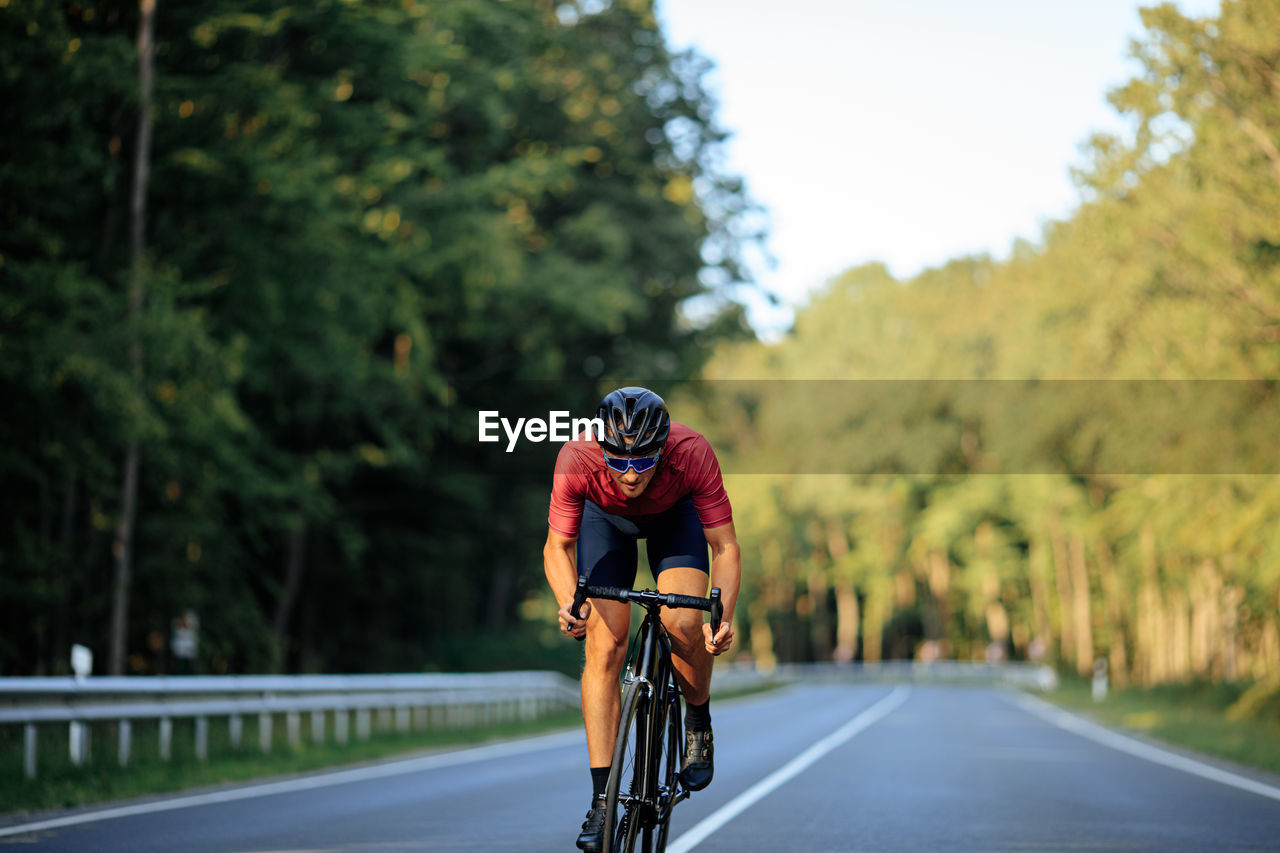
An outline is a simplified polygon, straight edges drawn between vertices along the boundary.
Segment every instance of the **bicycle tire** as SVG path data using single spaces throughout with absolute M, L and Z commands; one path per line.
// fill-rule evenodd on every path
M 626 793 L 638 798 L 644 795 L 642 788 L 644 784 L 650 688 L 645 682 L 636 681 L 628 685 L 622 699 L 620 720 L 606 793 L 606 805 L 603 853 L 635 853 L 642 805 L 634 800 L 623 805 L 623 813 L 619 818 L 618 807 L 623 785 L 629 786 Z
M 671 817 L 677 790 L 677 778 L 682 759 L 682 736 L 681 705 L 678 694 L 673 686 L 670 692 L 666 708 L 666 741 L 663 747 L 663 764 L 659 775 L 660 785 L 665 789 L 668 801 L 665 813 L 656 826 L 653 848 L 653 853 L 664 853 L 669 835 Z

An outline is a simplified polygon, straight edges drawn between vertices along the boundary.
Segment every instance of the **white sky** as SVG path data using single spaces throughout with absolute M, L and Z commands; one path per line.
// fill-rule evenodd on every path
M 959 255 L 986 252 L 1003 259 L 1018 236 L 1038 242 L 1044 222 L 1068 216 L 1079 199 L 1068 169 L 1083 162 L 1079 146 L 1095 131 L 1122 132 L 1126 125 L 1105 100 L 1107 92 L 1136 74 L 1137 64 L 1128 59 L 1128 42 L 1143 29 L 1133 0 L 704 0 L 658 0 L 669 44 L 678 49 L 692 46 L 717 65 L 707 83 L 720 102 L 719 122 L 734 135 L 728 147 L 728 169 L 746 178 L 749 193 L 769 212 L 775 269 L 756 271 L 761 283 L 790 305 L 802 304 L 808 291 L 849 267 L 872 260 L 884 261 L 896 277 L 905 278 Z M 754 306 L 751 320 L 764 332 L 789 324 L 791 313 Z M 1216 15 L 1219 0 L 1177 0 L 1186 15 Z

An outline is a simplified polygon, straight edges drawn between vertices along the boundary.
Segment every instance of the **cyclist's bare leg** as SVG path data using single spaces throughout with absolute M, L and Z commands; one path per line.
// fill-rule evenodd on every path
M 592 599 L 585 641 L 585 664 L 581 682 L 581 700 L 591 767 L 608 766 L 611 762 L 620 714 L 620 696 L 618 685 L 621 671 L 625 663 L 630 619 L 630 605 L 620 602 Z
M 700 706 L 708 700 L 713 657 L 706 651 L 702 626 L 705 614 L 700 610 L 663 608 L 662 621 L 671 639 L 674 668 L 687 702 Z M 660 592 L 696 596 L 707 595 L 708 573 L 689 567 L 673 567 L 663 570 L 658 576 L 657 587 Z

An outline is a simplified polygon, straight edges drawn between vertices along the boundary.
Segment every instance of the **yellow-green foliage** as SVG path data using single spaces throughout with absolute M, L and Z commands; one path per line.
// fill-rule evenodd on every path
M 1280 4 L 1273 0 L 1234 0 L 1215 21 L 1185 18 L 1170 5 L 1143 12 L 1148 37 L 1136 48 L 1144 72 L 1112 94 L 1112 103 L 1134 120 L 1134 139 L 1094 138 L 1091 163 L 1080 175 L 1082 203 L 1070 220 L 1048 227 L 1041 246 L 1018 245 L 1011 259 L 963 258 L 901 282 L 876 263 L 848 270 L 812 299 L 783 343 L 724 348 L 707 370 L 712 386 L 700 403 L 729 470 L 750 476 L 731 480 L 746 557 L 747 633 L 767 632 L 779 657 L 827 657 L 853 631 L 862 657 L 938 653 L 980 657 L 992 641 L 1016 656 L 1042 654 L 1086 674 L 1104 656 L 1117 682 L 1261 677 L 1280 668 L 1280 484 L 1274 476 L 1275 380 L 1280 371 Z M 851 585 L 857 609 L 835 605 Z M 1028 379 L 1078 382 L 1030 389 Z

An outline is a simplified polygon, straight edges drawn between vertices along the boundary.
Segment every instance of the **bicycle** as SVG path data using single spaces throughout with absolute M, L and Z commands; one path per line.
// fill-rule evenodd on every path
M 669 638 L 659 616 L 662 607 L 697 609 L 710 612 L 713 635 L 719 628 L 723 613 L 719 587 L 711 589 L 709 598 L 612 587 L 587 586 L 587 579 L 580 576 L 570 612 L 576 616 L 587 597 L 639 604 L 647 612 L 635 635 L 623 672 L 621 716 L 607 785 L 603 853 L 664 853 L 673 807 L 691 794 L 681 785 L 678 775 L 683 750 L 681 703 L 682 692 L 675 678 Z

